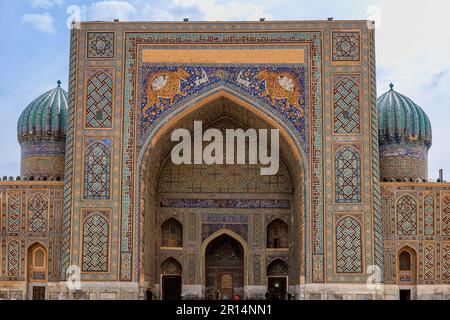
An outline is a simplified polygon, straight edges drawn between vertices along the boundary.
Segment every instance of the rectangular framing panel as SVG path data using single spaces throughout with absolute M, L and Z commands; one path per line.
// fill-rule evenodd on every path
M 394 221 L 395 235 L 400 239 L 412 239 L 417 237 L 419 233 L 419 227 L 420 229 L 419 220 L 419 201 L 422 201 L 422 197 L 419 198 L 418 192 L 414 191 L 403 191 L 395 190 L 394 193 Z M 397 204 L 400 199 L 406 195 L 408 195 L 412 197 L 416 202 L 416 232 L 415 234 L 411 236 L 407 236 L 401 235 L 398 233 L 397 222 Z
M 440 260 L 441 258 L 440 265 L 440 275 L 441 283 L 446 284 L 450 284 L 450 240 L 446 240 L 441 242 L 440 251 Z M 449 271 L 447 272 L 448 276 L 447 278 L 444 278 L 444 258 L 445 258 L 443 253 L 444 251 L 444 247 L 448 247 L 449 248 L 448 255 L 447 253 L 448 260 L 446 262 L 448 266 L 449 264 Z
M 5 241 L 6 250 L 5 254 L 6 268 L 5 273 L 6 277 L 7 277 L 11 279 L 17 279 L 23 277 L 24 257 L 24 248 L 22 239 L 19 237 L 6 237 L 6 243 Z M 9 258 L 10 242 L 12 241 L 15 240 L 19 242 L 19 253 L 18 270 L 19 274 L 16 276 L 12 276 L 9 274 L 10 264 Z
M 362 41 L 362 37 L 361 30 L 359 29 L 335 29 L 331 30 L 329 35 L 330 43 L 330 52 L 331 62 L 333 66 L 350 66 L 352 67 L 357 66 L 361 66 L 362 60 L 362 45 L 361 47 Z M 346 32 L 357 33 L 358 33 L 359 41 L 359 56 L 358 60 L 351 61 L 344 61 L 336 60 L 334 59 L 333 50 L 334 43 L 333 39 L 334 33 L 340 33 Z
M 422 257 L 420 257 L 422 262 L 422 273 L 423 279 L 421 279 L 423 284 L 427 284 L 435 282 L 437 277 L 437 258 L 436 241 L 424 241 L 422 247 Z M 425 269 L 426 259 L 425 250 L 427 247 L 431 247 L 432 246 L 433 248 L 434 259 L 433 272 L 433 278 L 431 279 L 425 279 L 425 275 L 426 267 Z
M 19 194 L 20 203 L 19 224 L 19 229 L 17 232 L 13 232 L 13 233 L 17 233 L 21 232 L 24 227 L 23 218 L 23 210 L 24 206 L 23 201 L 23 193 L 21 189 L 6 189 L 6 193 L 5 200 L 6 204 L 5 211 L 5 228 L 7 233 L 9 233 L 9 194 L 12 193 Z
M 85 67 L 84 72 L 84 91 L 83 89 L 84 94 L 83 121 L 83 129 L 88 130 L 114 130 L 114 110 L 116 83 L 116 72 L 115 67 L 95 67 L 89 66 L 91 67 Z M 93 69 L 94 70 L 99 71 L 106 70 L 110 70 L 112 77 L 112 85 L 111 108 L 111 127 L 104 127 L 95 128 L 87 127 L 86 121 L 87 107 L 87 98 L 88 90 L 87 85 L 90 78 L 90 72 L 94 73 Z
M 79 239 L 80 247 L 79 262 L 78 260 L 79 269 L 81 274 L 109 274 L 111 271 L 111 250 L 113 249 L 111 243 L 111 228 L 112 230 L 111 221 L 111 216 L 112 210 L 109 208 L 81 208 L 81 215 Z M 102 216 L 107 219 L 108 225 L 108 254 L 107 271 L 83 271 L 82 265 L 83 261 L 83 237 L 84 239 L 83 227 L 86 219 L 95 214 L 103 215 Z M 86 278 L 81 280 L 86 281 Z
M 365 260 L 366 254 L 365 256 L 364 225 L 364 212 L 337 212 L 334 214 L 333 225 L 333 246 L 334 276 L 361 276 L 365 274 L 365 264 L 366 266 Z M 336 232 L 336 228 L 337 222 L 346 217 L 350 217 L 355 219 L 359 222 L 360 226 L 361 255 L 361 263 L 362 269 L 361 267 L 362 272 L 358 273 L 337 273 L 337 259 Z
M 112 60 L 116 59 L 117 38 L 116 33 L 115 31 L 111 30 L 87 30 L 85 34 L 85 41 L 84 46 L 85 44 L 84 57 L 88 60 Z M 89 45 L 89 33 L 113 33 L 113 56 L 111 57 L 89 57 L 88 53 Z
M 422 232 L 421 234 L 428 239 L 431 238 L 435 237 L 436 233 L 437 221 L 437 206 L 436 202 L 437 200 L 436 195 L 436 191 L 423 191 L 422 195 Z M 425 235 L 425 219 L 426 217 L 425 198 L 429 195 L 433 196 L 433 234 L 429 236 Z
M 443 203 L 443 199 L 447 197 L 450 199 L 450 192 L 448 191 L 441 191 L 440 194 L 440 234 L 443 239 L 450 240 L 450 232 L 446 233 L 445 233 L 443 229 L 444 227 L 444 217 L 445 213 L 443 211 L 444 206 Z M 448 214 L 448 219 L 446 220 L 449 222 L 445 225 L 448 225 L 448 229 L 450 230 L 450 211 Z M 449 211 L 450 209 L 450 203 L 449 205 Z
M 50 195 L 50 189 L 44 189 L 35 188 L 31 189 L 26 190 L 26 201 L 25 205 L 26 211 L 26 217 L 25 230 L 28 234 L 28 232 L 33 232 L 28 230 L 28 222 L 29 218 L 28 205 L 29 198 L 33 196 L 34 194 L 39 193 L 43 194 L 46 196 L 47 200 L 47 225 L 46 229 L 43 233 L 47 233 L 50 227 L 50 222 L 51 224 L 50 217 L 51 202 Z M 37 232 L 40 233 L 42 232 Z
M 344 137 L 353 136 L 362 136 L 364 132 L 363 123 L 363 97 L 362 93 L 363 91 L 362 82 L 362 78 L 361 73 L 333 73 L 331 76 L 331 102 L 332 110 L 331 117 L 332 121 L 331 126 L 332 134 L 335 136 L 340 136 Z M 335 84 L 338 78 L 346 76 L 352 78 L 357 78 L 357 84 L 359 92 L 359 132 L 355 133 L 349 133 L 344 134 L 336 133 L 334 129 L 335 121 L 334 113 L 335 109 L 335 96 L 334 92 Z

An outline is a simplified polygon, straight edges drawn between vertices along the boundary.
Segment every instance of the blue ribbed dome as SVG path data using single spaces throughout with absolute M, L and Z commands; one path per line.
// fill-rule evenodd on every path
M 379 138 L 380 144 L 401 143 L 409 143 L 413 142 L 424 143 L 428 149 L 432 146 L 432 130 L 430 121 L 423 109 L 407 97 L 399 93 L 393 89 L 393 84 L 390 84 L 390 90 L 382 95 L 377 99 L 377 103 L 379 116 Z
M 68 108 L 68 93 L 60 87 L 61 82 L 59 80 L 57 87 L 44 93 L 28 105 L 19 118 L 17 129 L 19 144 L 29 139 L 49 138 L 54 137 L 59 138 L 65 136 L 66 117 Z

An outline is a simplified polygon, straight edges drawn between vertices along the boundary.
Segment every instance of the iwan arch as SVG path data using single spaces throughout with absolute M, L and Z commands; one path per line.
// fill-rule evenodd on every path
M 348 299 L 449 298 L 450 264 L 450 185 L 427 182 L 427 152 L 431 145 L 431 128 L 427 115 L 413 102 L 392 89 L 376 101 L 374 32 L 370 21 L 264 21 L 260 22 L 182 22 L 154 23 L 86 22 L 71 32 L 69 94 L 59 86 L 30 103 L 19 119 L 18 134 L 22 149 L 22 179 L 0 181 L 2 243 L 0 283 L 0 298 L 93 299 L 143 299 L 151 292 L 154 299 L 227 299 L 237 296 L 242 299 L 264 299 L 268 290 L 281 298 L 306 299 Z M 204 128 L 231 129 L 278 129 L 280 133 L 280 168 L 276 176 L 260 176 L 259 165 L 174 165 L 169 157 L 173 146 L 170 136 L 177 127 L 192 131 L 194 121 L 202 121 Z M 375 268 L 383 286 L 375 290 L 366 283 Z M 81 288 L 68 287 L 66 279 L 81 278 Z M 403 113 L 393 113 L 397 103 L 401 103 Z M 80 271 L 70 276 L 67 269 Z
M 223 87 L 215 93 L 208 94 L 207 98 L 193 105 L 185 104 L 185 109 L 165 123 L 163 128 L 151 139 L 151 143 L 142 158 L 142 175 L 140 195 L 141 203 L 140 217 L 144 221 L 140 230 L 143 234 L 141 242 L 147 245 L 141 249 L 141 267 L 144 271 L 143 281 L 156 284 L 157 290 L 163 293 L 165 274 L 173 276 L 160 268 L 166 259 L 174 258 L 178 261 L 187 261 L 192 264 L 181 275 L 182 295 L 188 297 L 217 298 L 217 293 L 232 292 L 246 298 L 264 297 L 267 290 L 267 278 L 263 276 L 265 265 L 261 261 L 279 258 L 290 262 L 291 267 L 289 276 L 284 272 L 279 277 L 285 277 L 284 287 L 291 286 L 292 290 L 305 279 L 305 222 L 306 216 L 304 167 L 301 155 L 293 140 L 282 126 L 251 105 L 230 93 Z M 170 152 L 176 143 L 170 141 L 170 133 L 177 128 L 186 128 L 193 131 L 193 120 L 201 120 L 209 127 L 220 129 L 245 128 L 275 128 L 280 129 L 282 162 L 278 175 L 272 176 L 260 176 L 259 165 L 176 165 L 171 162 Z M 243 261 L 238 269 L 227 266 L 225 252 L 230 249 L 228 243 L 216 250 L 223 253 L 213 261 L 215 279 L 211 279 L 207 285 L 208 268 L 207 263 L 210 258 L 207 248 L 224 235 L 238 242 L 240 249 L 235 258 Z M 165 245 L 171 239 L 164 240 L 165 229 L 160 227 L 169 219 L 176 219 L 183 231 L 177 234 L 183 241 L 171 241 L 179 245 Z M 285 226 L 284 230 L 275 230 L 275 235 L 266 236 L 268 227 L 277 219 Z M 231 279 L 233 291 L 221 286 L 221 277 Z M 176 231 L 172 238 L 177 238 Z

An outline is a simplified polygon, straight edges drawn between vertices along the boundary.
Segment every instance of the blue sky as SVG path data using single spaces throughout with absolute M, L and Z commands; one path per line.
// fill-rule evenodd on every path
M 126 20 L 155 21 L 180 20 L 188 16 L 191 21 L 206 20 L 256 20 L 263 16 L 270 20 L 310 20 L 331 17 L 338 19 L 369 19 L 377 21 L 376 41 L 377 49 L 377 78 L 379 95 L 386 91 L 390 82 L 395 83 L 395 89 L 416 101 L 429 115 L 433 129 L 433 144 L 429 156 L 429 178 L 436 178 L 438 169 L 443 167 L 446 178 L 450 181 L 450 145 L 448 141 L 450 134 L 450 29 L 447 22 L 450 9 L 450 0 L 419 1 L 413 0 L 265 0 L 256 1 L 236 0 L 161 0 L 147 1 L 141 0 L 113 1 L 39 0 L 0 0 L 0 68 L 1 72 L 0 83 L 0 175 L 17 176 L 20 172 L 20 148 L 17 141 L 16 130 L 17 120 L 21 112 L 32 100 L 45 91 L 55 87 L 58 79 L 63 82 L 62 86 L 67 89 L 69 50 L 69 32 L 66 25 L 73 15 L 79 14 L 82 20 Z

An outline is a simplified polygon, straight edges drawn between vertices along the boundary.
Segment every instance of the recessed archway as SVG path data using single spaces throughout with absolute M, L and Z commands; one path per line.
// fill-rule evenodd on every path
M 30 245 L 27 251 L 27 279 L 29 284 L 28 288 L 29 292 L 29 298 L 33 300 L 45 300 L 48 294 L 47 290 L 48 272 L 48 263 L 47 250 L 45 246 L 39 242 L 35 242 L 34 244 Z
M 200 246 L 210 234 L 198 236 L 204 232 L 202 213 L 197 209 L 177 209 L 189 202 L 216 199 L 223 202 L 238 197 L 252 201 L 251 206 L 259 199 L 271 199 L 276 205 L 285 204 L 270 210 L 279 210 L 289 223 L 289 243 L 293 245 L 288 248 L 290 255 L 290 285 L 298 285 L 305 276 L 305 267 L 306 253 L 304 248 L 307 222 L 307 193 L 306 182 L 307 163 L 304 159 L 303 152 L 292 136 L 292 132 L 265 113 L 248 103 L 226 92 L 221 92 L 210 96 L 195 105 L 168 117 L 168 121 L 152 136 L 141 152 L 141 172 L 139 200 L 140 206 L 139 230 L 140 260 L 141 265 L 140 282 L 145 287 L 159 284 L 159 274 L 155 271 L 159 268 L 160 244 L 160 224 L 174 214 L 179 215 L 175 217 L 183 226 L 183 252 L 188 256 L 186 268 L 188 276 L 183 279 L 183 284 L 202 286 L 204 293 L 203 263 L 198 264 L 197 250 L 187 252 L 195 246 Z M 195 200 L 193 193 L 180 192 L 178 197 L 167 187 L 162 195 L 158 185 L 170 157 L 170 152 L 175 143 L 170 141 L 171 131 L 178 127 L 193 131 L 193 120 L 203 122 L 205 128 L 210 127 L 215 128 L 216 124 L 222 121 L 233 123 L 238 128 L 270 129 L 275 128 L 280 130 L 280 149 L 281 161 L 286 169 L 292 189 L 286 193 L 258 194 L 238 195 L 232 191 L 215 193 L 208 199 L 212 192 L 197 192 Z M 243 231 L 248 236 L 261 236 L 261 248 L 266 248 L 265 227 L 267 222 L 262 214 L 257 235 L 248 234 L 249 230 Z M 264 265 L 260 265 L 260 280 L 255 276 L 250 279 L 245 277 L 244 282 L 251 285 L 256 284 L 264 285 Z M 250 216 L 245 220 L 247 224 L 254 221 Z M 222 213 L 233 208 L 222 208 Z M 264 210 L 257 207 L 252 212 Z M 245 265 L 245 272 L 248 272 L 249 265 Z M 195 211 L 198 218 L 193 217 Z M 205 203 L 199 203 L 200 207 Z M 192 211 L 189 215 L 186 211 Z M 191 236 L 191 232 L 197 233 Z
M 244 288 L 248 281 L 247 277 L 248 273 L 246 268 L 247 264 L 248 247 L 244 239 L 232 231 L 226 229 L 222 229 L 209 237 L 204 241 L 201 248 L 202 256 L 202 284 L 205 288 L 204 297 L 207 299 L 232 299 L 237 295 L 240 299 L 244 298 Z

